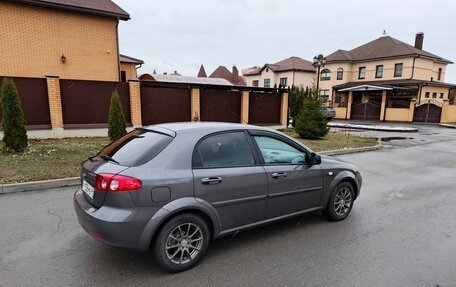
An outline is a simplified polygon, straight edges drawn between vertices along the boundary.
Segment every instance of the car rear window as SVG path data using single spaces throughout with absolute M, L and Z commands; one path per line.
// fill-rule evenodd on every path
M 172 141 L 173 137 L 163 134 L 147 130 L 139 129 L 134 130 L 123 137 L 107 146 L 100 151 L 98 155 L 107 155 L 119 164 L 126 166 L 136 166 L 141 165 L 151 160 L 157 155 Z

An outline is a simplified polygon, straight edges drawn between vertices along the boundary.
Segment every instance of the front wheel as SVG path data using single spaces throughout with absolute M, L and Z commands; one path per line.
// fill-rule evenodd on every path
M 194 214 L 182 214 L 173 218 L 165 224 L 158 234 L 155 243 L 155 256 L 158 264 L 165 269 L 171 272 L 180 272 L 192 268 L 201 258 L 208 248 L 210 237 L 209 229 L 205 221 L 200 217 Z
M 347 182 L 343 182 L 338 184 L 332 193 L 327 206 L 323 211 L 323 213 L 328 220 L 335 221 L 340 221 L 345 219 L 349 214 L 353 206 L 354 198 L 354 192 L 353 188 L 351 184 Z

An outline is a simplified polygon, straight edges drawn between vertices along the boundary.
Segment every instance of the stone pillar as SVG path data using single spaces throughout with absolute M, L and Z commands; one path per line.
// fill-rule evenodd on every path
M 248 124 L 249 122 L 249 91 L 242 91 L 241 98 L 241 115 L 240 122 L 244 124 Z
M 449 99 L 445 99 L 444 98 L 442 107 L 440 123 L 448 123 L 451 121 L 447 118 L 449 118 L 449 112 L 450 114 L 449 107 Z
M 347 110 L 346 119 L 350 119 L 351 117 L 351 110 L 353 98 L 353 92 L 351 91 L 349 91 L 348 98 L 347 106 Z
M 411 123 L 413 122 L 414 111 L 416 103 L 416 99 L 412 99 L 410 102 L 408 117 L 408 122 Z
M 280 120 L 280 124 L 286 128 L 288 125 L 288 96 L 289 96 L 288 92 L 284 92 L 281 96 L 281 107 Z
M 63 112 L 62 109 L 61 95 L 59 79 L 59 76 L 55 74 L 48 74 L 46 76 L 48 95 L 48 99 L 50 115 L 51 125 L 53 133 L 55 138 L 63 138 L 64 136 Z
M 381 107 L 380 116 L 379 120 L 381 121 L 385 121 L 386 106 L 387 96 L 387 92 L 388 91 L 384 90 L 382 92 L 382 98 Z
M 143 126 L 142 125 L 142 121 L 141 100 L 141 96 L 140 81 L 136 79 L 133 79 L 129 80 L 129 92 L 130 104 L 131 124 L 132 124 L 134 128 Z
M 201 120 L 200 109 L 200 89 L 198 88 L 192 88 L 191 91 L 191 113 L 192 121 L 199 121 Z

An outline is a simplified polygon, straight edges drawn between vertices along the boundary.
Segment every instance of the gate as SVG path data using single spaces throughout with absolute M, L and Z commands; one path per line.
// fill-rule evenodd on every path
M 160 123 L 190 121 L 191 119 L 191 104 L 190 89 L 183 87 L 158 87 L 145 85 L 141 82 L 141 101 L 142 123 L 143 125 L 147 125 Z
M 211 121 L 232 122 L 239 123 L 241 115 L 241 92 L 237 91 L 215 90 L 201 90 L 201 95 L 200 102 L 201 100 L 200 110 L 201 114 L 200 117 L 201 121 Z
M 351 119 L 366 120 L 379 120 L 380 116 L 381 108 L 381 97 L 377 96 L 354 95 L 354 99 L 352 104 L 351 113 Z
M 441 118 L 442 105 L 440 102 L 433 100 L 428 100 L 430 101 L 422 102 L 420 103 L 415 105 L 413 120 L 416 122 L 435 123 L 439 123 Z
M 281 99 L 281 95 L 278 93 L 267 93 L 251 92 L 249 96 L 249 124 L 268 125 L 279 125 L 280 123 Z

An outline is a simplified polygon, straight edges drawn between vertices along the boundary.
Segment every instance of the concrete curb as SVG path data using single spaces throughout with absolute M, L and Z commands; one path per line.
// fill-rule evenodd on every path
M 56 188 L 72 186 L 76 186 L 80 185 L 80 177 L 74 177 L 72 178 L 65 178 L 61 179 L 47 180 L 28 182 L 13 184 L 6 184 L 0 185 L 0 194 L 7 194 L 19 192 L 35 191 Z M 364 152 L 377 150 L 382 148 L 382 144 L 380 143 L 377 145 L 368 147 L 354 148 L 348 149 L 319 152 L 319 154 L 331 156 L 336 155 Z
M 377 126 L 361 125 L 354 124 L 334 123 L 328 123 L 328 126 L 334 128 L 348 128 L 355 129 L 372 130 L 376 131 L 395 132 L 418 132 L 418 128 L 398 127 Z
M 371 151 L 373 151 L 381 149 L 384 146 L 379 142 L 377 145 L 368 147 L 354 148 L 338 150 L 326 151 L 320 152 L 319 154 L 331 156 L 335 155 L 339 155 L 364 152 Z
M 0 194 L 5 194 L 18 192 L 29 191 L 41 190 L 46 189 L 63 187 L 70 186 L 75 186 L 80 184 L 80 177 L 75 177 L 73 178 L 68 178 L 49 180 L 36 181 L 28 182 L 13 184 L 6 184 L 0 185 Z
M 452 128 L 456 129 L 456 124 L 438 124 L 443 127 Z

